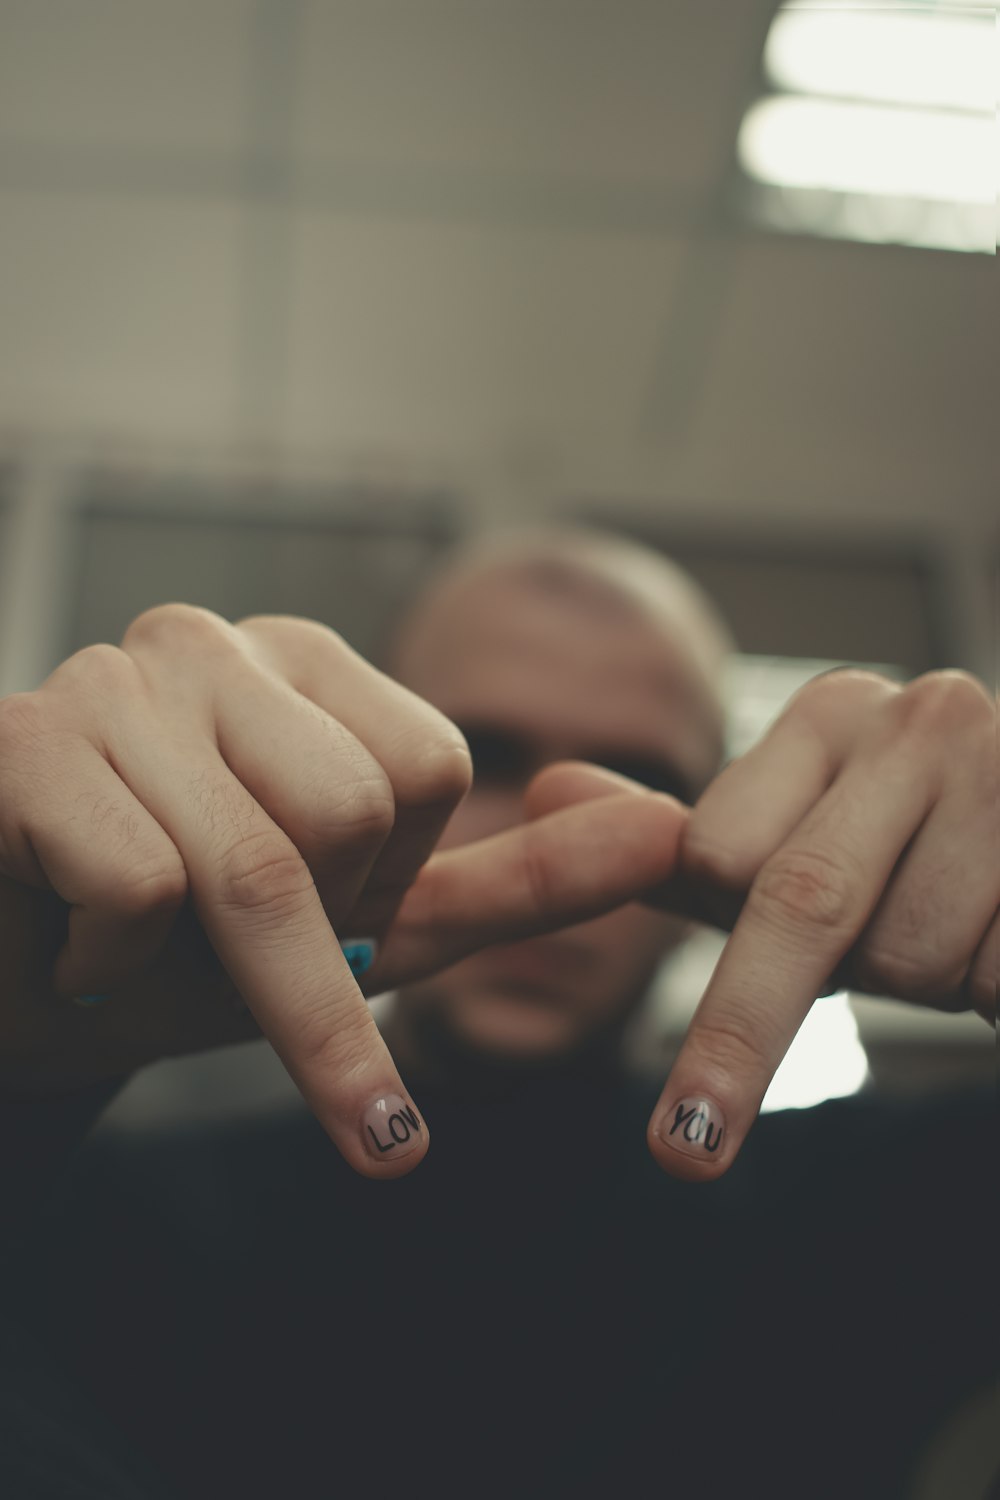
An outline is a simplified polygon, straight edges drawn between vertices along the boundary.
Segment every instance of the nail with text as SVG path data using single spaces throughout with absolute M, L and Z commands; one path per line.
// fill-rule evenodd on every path
M 424 1136 L 424 1127 L 412 1105 L 398 1095 L 390 1094 L 374 1101 L 365 1112 L 362 1128 L 365 1143 L 370 1155 L 380 1160 L 405 1156 L 418 1147 Z
M 655 1132 L 663 1142 L 693 1157 L 716 1157 L 722 1144 L 724 1133 L 724 1117 L 717 1106 L 702 1098 L 688 1097 L 677 1102 L 660 1120 Z

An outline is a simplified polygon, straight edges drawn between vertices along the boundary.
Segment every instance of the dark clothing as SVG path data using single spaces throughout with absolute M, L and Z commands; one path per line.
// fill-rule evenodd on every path
M 103 1464 L 115 1481 L 6 1489 L 12 1500 L 178 1495 L 187 1500 L 421 1495 L 589 1500 L 655 1491 L 722 1500 L 763 1492 L 774 1500 L 896 1500 L 929 1431 L 998 1372 L 991 1276 L 997 1224 L 992 1100 L 963 1098 L 892 1107 L 866 1096 L 761 1119 L 731 1172 L 711 1187 L 682 1184 L 663 1175 L 645 1152 L 644 1130 L 657 1090 L 634 1083 L 560 1080 L 470 1102 L 425 1088 L 414 1090 L 433 1132 L 429 1157 L 409 1178 L 382 1184 L 355 1177 L 307 1114 L 239 1130 L 154 1141 L 92 1140 L 38 1220 L 9 1249 L 6 1371 L 38 1370 L 18 1419 L 78 1444 L 80 1473 Z

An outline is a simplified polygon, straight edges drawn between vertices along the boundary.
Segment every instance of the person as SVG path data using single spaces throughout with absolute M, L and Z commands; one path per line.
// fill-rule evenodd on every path
M 119 648 L 89 648 L 0 712 L 4 1082 L 12 1137 L 4 1394 L 15 1495 L 391 1495 L 404 1486 L 441 1495 L 611 1496 L 653 1479 L 725 1497 L 765 1482 L 773 1496 L 907 1495 L 927 1435 L 996 1373 L 984 1259 L 994 1231 L 986 1100 L 959 1094 L 894 1109 L 865 1096 L 753 1122 L 768 1080 L 816 994 L 841 982 L 920 1003 L 995 1013 L 998 930 L 994 704 L 967 674 L 934 672 L 902 688 L 871 673 L 837 672 L 806 686 L 758 747 L 723 770 L 719 670 L 729 642 L 714 609 L 680 570 L 632 543 L 559 529 L 460 555 L 399 624 L 386 677 L 314 622 L 257 617 L 234 626 L 190 606 L 160 606 L 133 623 Z M 140 1141 L 100 1140 L 64 1160 L 122 1078 L 153 1058 L 246 1037 L 260 1029 L 287 1065 L 313 1114 Z M 663 954 L 703 919 L 732 933 L 662 1093 L 623 1072 L 617 1045 Z M 377 955 L 361 986 L 398 992 L 383 1038 L 374 1026 L 339 940 Z

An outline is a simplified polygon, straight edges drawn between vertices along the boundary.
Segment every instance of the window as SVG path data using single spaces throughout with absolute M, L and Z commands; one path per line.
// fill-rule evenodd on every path
M 837 238 L 993 254 L 996 246 L 997 154 L 996 126 L 997 62 L 995 7 L 910 0 L 908 4 L 870 5 L 838 0 L 796 0 L 779 8 L 767 37 L 762 58 L 766 92 L 747 109 L 736 140 L 743 204 L 751 219 L 768 228 Z

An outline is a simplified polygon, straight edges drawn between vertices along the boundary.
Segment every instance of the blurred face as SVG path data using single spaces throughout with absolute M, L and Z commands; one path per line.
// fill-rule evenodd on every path
M 556 759 L 587 759 L 692 802 L 715 768 L 717 729 L 677 635 L 633 609 L 509 575 L 483 579 L 444 608 L 430 630 L 419 628 L 402 653 L 401 680 L 447 714 L 467 736 L 474 764 L 474 788 L 448 825 L 443 848 L 473 842 L 522 822 L 522 790 L 535 772 Z M 648 985 L 660 959 L 686 932 L 679 920 L 634 905 L 553 935 L 484 950 L 400 996 L 412 1017 L 430 1014 L 467 1048 L 511 1059 L 553 1060 L 618 1031 Z

